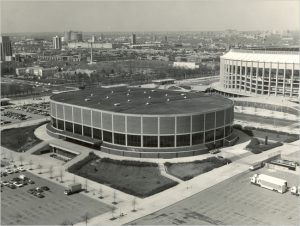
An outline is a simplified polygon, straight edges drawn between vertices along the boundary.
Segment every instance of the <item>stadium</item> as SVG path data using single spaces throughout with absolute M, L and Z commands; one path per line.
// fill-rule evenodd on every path
M 271 50 L 253 50 L 233 49 L 220 57 L 220 82 L 213 86 L 212 88 L 222 94 L 233 97 L 252 96 L 279 96 L 283 97 L 296 98 L 300 96 L 299 87 L 300 76 L 299 74 L 300 64 L 299 51 L 291 50 L 287 51 Z
M 220 147 L 230 142 L 234 117 L 234 102 L 219 95 L 189 92 L 189 93 L 167 90 L 140 88 L 115 87 L 113 88 L 96 88 L 62 93 L 54 95 L 50 98 L 51 116 L 52 121 L 47 126 L 47 131 L 49 135 L 109 153 L 124 156 L 150 158 L 170 158 L 190 156 L 206 153 L 209 147 Z

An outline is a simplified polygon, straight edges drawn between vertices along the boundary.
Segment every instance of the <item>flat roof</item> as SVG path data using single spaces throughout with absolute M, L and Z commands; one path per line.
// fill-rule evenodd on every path
M 267 51 L 259 50 L 250 50 L 236 49 L 232 49 L 220 58 L 233 60 L 252 61 L 266 62 L 281 63 L 292 63 L 299 64 L 300 62 L 300 52 L 292 51 L 273 51 L 265 50 Z
M 53 95 L 50 98 L 51 100 L 64 103 L 107 111 L 132 114 L 147 114 L 151 115 L 160 114 L 176 114 L 199 113 L 222 110 L 233 105 L 233 101 L 218 95 L 212 95 L 201 93 L 194 93 L 190 92 L 188 93 L 169 90 L 153 89 L 142 88 L 122 87 L 114 87 L 112 88 L 95 88 L 66 92 Z

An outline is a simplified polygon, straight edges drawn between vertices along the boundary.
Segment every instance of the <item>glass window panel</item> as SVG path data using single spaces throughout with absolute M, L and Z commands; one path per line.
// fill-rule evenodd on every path
M 115 144 L 124 145 L 126 144 L 126 139 L 125 141 L 126 137 L 125 134 L 115 133 L 114 134 L 114 142 Z
M 82 125 L 76 124 L 74 124 L 74 133 L 82 135 Z
M 92 136 L 91 131 L 91 127 L 85 126 L 83 126 L 83 135 L 86 136 L 91 137 Z
M 156 136 L 143 136 L 143 146 L 146 147 L 158 147 L 158 137 Z
M 177 135 L 176 138 L 176 145 L 177 147 L 184 146 L 189 146 L 190 144 L 190 134 L 185 134 L 183 135 Z
M 103 131 L 103 141 L 107 142 L 112 143 L 112 132 L 107 131 Z
M 203 142 L 203 137 L 204 139 L 203 133 L 194 133 L 196 134 L 192 134 L 192 145 L 196 145 L 204 143 Z
M 174 140 L 175 142 L 174 136 L 160 136 L 160 147 L 174 147 Z
M 93 138 L 101 140 L 102 139 L 101 130 L 99 129 L 93 128 Z
M 133 146 L 140 147 L 141 145 L 141 136 L 137 135 L 127 135 L 127 145 L 129 146 Z

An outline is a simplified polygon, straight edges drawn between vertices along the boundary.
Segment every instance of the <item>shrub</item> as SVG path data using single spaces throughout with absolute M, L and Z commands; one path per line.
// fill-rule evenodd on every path
M 181 179 L 184 181 L 190 180 L 191 179 L 195 177 L 192 175 L 185 175 L 187 176 L 183 176 Z

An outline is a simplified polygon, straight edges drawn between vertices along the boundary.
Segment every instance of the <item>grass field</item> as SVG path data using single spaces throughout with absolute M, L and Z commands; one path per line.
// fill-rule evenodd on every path
M 109 186 L 130 194 L 141 197 L 146 197 L 154 194 L 164 190 L 173 186 L 178 183 L 166 177 L 161 176 L 158 166 L 155 164 L 144 163 L 129 161 L 120 161 L 108 159 L 102 159 L 98 158 L 87 162 L 80 167 L 75 169 L 69 169 L 70 172 L 78 175 Z
M 193 162 L 181 163 L 166 163 L 165 165 L 167 168 L 168 173 L 172 174 L 174 176 L 179 178 L 183 180 L 188 180 L 196 176 L 212 170 L 221 166 L 225 165 L 231 161 L 227 160 L 220 160 L 214 157 L 213 157 L 202 160 Z
M 22 152 L 27 150 L 39 143 L 40 141 L 39 139 L 35 137 L 34 132 L 34 130 L 40 126 L 41 126 L 41 124 L 37 124 L 39 125 L 27 126 L 28 127 L 13 128 L 1 131 L 1 146 L 5 147 L 11 150 L 18 152 Z

